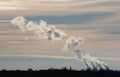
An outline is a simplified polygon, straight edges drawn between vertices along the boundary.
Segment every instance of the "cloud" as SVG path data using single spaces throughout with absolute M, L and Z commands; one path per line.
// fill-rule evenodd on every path
M 20 17 L 17 17 L 12 20 L 11 19 L 11 23 L 15 26 L 18 26 L 20 28 L 24 28 L 26 24 L 26 20 L 27 21 L 23 16 L 18 16 Z
M 12 24 L 17 27 L 23 31 L 23 33 L 33 33 L 31 34 L 35 35 L 36 39 L 41 39 L 42 38 L 47 39 L 51 41 L 52 40 L 59 40 L 63 37 L 67 35 L 64 33 L 64 32 L 59 29 L 58 29 L 53 25 L 46 24 L 48 23 L 42 20 L 39 21 L 41 22 L 37 23 L 33 21 L 29 21 L 22 16 L 17 16 L 19 17 L 16 17 L 12 20 L 11 21 Z M 26 38 L 29 39 L 29 38 L 30 37 Z

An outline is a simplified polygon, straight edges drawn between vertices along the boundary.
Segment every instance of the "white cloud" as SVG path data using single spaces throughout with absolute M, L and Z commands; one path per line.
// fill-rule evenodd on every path
M 66 42 L 64 46 L 63 50 L 67 51 L 70 50 L 74 51 L 79 50 L 81 50 L 80 44 L 84 43 L 84 39 L 81 37 L 77 38 L 73 36 L 71 37 L 69 37 Z
M 52 40 L 56 40 L 54 39 L 59 40 L 64 36 L 66 36 L 66 34 L 62 31 L 61 30 L 56 28 L 54 25 L 50 25 L 45 22 L 46 21 L 40 20 L 40 23 L 37 23 L 32 21 L 28 21 L 22 16 L 17 16 L 19 17 L 15 17 L 12 21 L 11 19 L 11 23 L 15 26 L 16 26 L 24 32 L 22 33 L 31 33 L 36 36 L 33 36 L 37 38 L 35 39 L 39 39 L 43 38 L 47 39 L 51 41 Z M 25 38 L 28 39 L 29 39 L 29 37 Z

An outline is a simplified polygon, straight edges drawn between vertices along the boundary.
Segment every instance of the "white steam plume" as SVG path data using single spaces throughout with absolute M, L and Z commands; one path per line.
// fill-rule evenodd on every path
M 109 68 L 107 64 L 102 61 L 99 60 L 95 57 L 93 57 L 89 55 L 86 55 L 82 58 L 85 60 L 87 60 L 85 61 L 91 65 L 91 68 L 89 69 L 96 70 L 109 70 Z
M 80 44 L 84 43 L 84 39 L 80 37 L 79 38 L 73 37 L 69 37 L 66 42 L 63 49 L 65 51 L 72 51 L 76 53 L 78 58 L 78 59 L 82 61 L 83 59 L 83 61 L 86 66 L 88 70 L 96 70 L 94 71 L 103 70 L 107 70 L 110 68 L 106 65 L 108 64 L 103 63 L 105 62 L 100 61 L 95 57 L 93 57 L 89 55 L 84 55 L 81 49 Z
M 44 38 L 50 40 L 50 41 L 53 40 L 59 40 L 64 36 L 66 36 L 66 34 L 62 31 L 59 29 L 58 29 L 53 25 L 46 24 L 48 23 L 42 20 L 41 19 L 39 23 L 37 23 L 33 21 L 29 21 L 22 16 L 17 16 L 19 17 L 15 17 L 12 21 L 11 19 L 11 23 L 15 26 L 16 26 L 24 32 L 22 33 L 30 33 L 30 32 L 36 36 L 38 37 L 36 39 Z
M 69 51 L 67 50 L 72 51 L 73 51 L 77 53 L 77 56 L 80 60 L 82 58 L 82 54 L 80 44 L 84 43 L 84 39 L 80 37 L 79 38 L 73 37 L 69 37 L 66 42 L 66 45 L 65 43 L 63 50 L 65 51 Z

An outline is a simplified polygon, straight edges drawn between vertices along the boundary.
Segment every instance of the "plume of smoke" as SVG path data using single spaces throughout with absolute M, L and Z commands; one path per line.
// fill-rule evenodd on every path
M 82 51 L 81 50 L 80 44 L 84 43 L 84 39 L 80 37 L 79 38 L 73 37 L 69 37 L 66 41 L 66 42 L 63 49 L 65 51 L 72 51 L 76 53 L 79 60 L 83 60 L 83 61 L 86 66 L 88 70 L 92 70 L 96 71 L 101 70 L 108 70 L 109 69 L 108 65 L 101 61 L 100 61 L 95 57 L 93 57 L 89 55 L 84 55 Z
M 78 38 L 71 36 L 73 37 L 69 37 L 66 42 L 64 46 L 63 51 L 69 51 L 67 50 L 76 52 L 78 58 L 81 59 L 83 55 L 82 54 L 80 44 L 84 43 L 84 39 L 80 37 Z
M 26 21 L 27 21 L 24 17 L 20 16 L 18 17 L 17 17 L 12 20 L 11 21 L 12 24 L 19 27 L 20 28 L 24 27 L 26 25 Z
M 83 57 L 86 62 L 90 64 L 91 64 L 92 68 L 91 66 L 90 69 L 95 70 L 109 70 L 109 68 L 107 64 L 102 61 L 99 60 L 95 57 L 93 57 L 89 55 L 86 55 Z
M 17 16 L 19 17 L 15 17 L 12 21 L 11 19 L 11 23 L 15 26 L 16 26 L 24 32 L 22 33 L 26 33 L 30 32 L 38 37 L 36 38 L 38 39 L 42 38 L 40 37 L 47 39 L 51 41 L 52 40 L 59 40 L 64 36 L 66 36 L 66 34 L 62 31 L 59 29 L 58 29 L 53 25 L 46 24 L 48 23 L 42 20 L 41 19 L 39 23 L 37 23 L 33 21 L 29 21 L 22 16 Z

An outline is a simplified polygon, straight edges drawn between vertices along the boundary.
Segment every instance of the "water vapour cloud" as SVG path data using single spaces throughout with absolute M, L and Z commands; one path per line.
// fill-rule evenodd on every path
M 39 23 L 37 23 L 33 21 L 29 21 L 22 16 L 17 16 L 19 17 L 16 17 L 12 20 L 11 21 L 12 24 L 17 27 L 21 30 L 22 30 L 23 33 L 31 33 L 36 36 L 36 39 L 41 39 L 42 38 L 47 39 L 51 41 L 52 40 L 59 40 L 63 37 L 66 36 L 66 33 L 61 30 L 56 28 L 55 25 L 51 25 L 47 24 L 48 23 L 42 20 L 41 19 Z M 30 37 L 26 38 L 29 39 L 29 38 Z
M 88 65 L 90 70 L 96 70 L 94 71 L 99 70 L 109 70 L 109 68 L 107 64 L 102 61 L 98 60 L 96 57 L 93 57 L 88 54 L 83 57 L 83 58 L 86 63 L 88 64 L 90 65 Z
M 95 57 L 93 57 L 88 54 L 83 54 L 83 53 L 80 46 L 83 42 L 84 44 L 84 39 L 81 37 L 77 38 L 72 36 L 73 37 L 70 37 L 67 39 L 65 44 L 63 48 L 64 51 L 72 51 L 76 53 L 79 61 L 83 61 L 86 66 L 88 70 L 92 70 L 96 71 L 101 70 L 109 70 L 109 68 L 107 64 L 99 60 Z
M 84 43 L 84 39 L 81 37 L 77 38 L 73 36 L 71 37 L 70 37 L 67 39 L 63 49 L 65 51 L 73 51 L 77 53 L 78 57 L 78 58 L 82 58 L 82 54 L 80 44 Z

